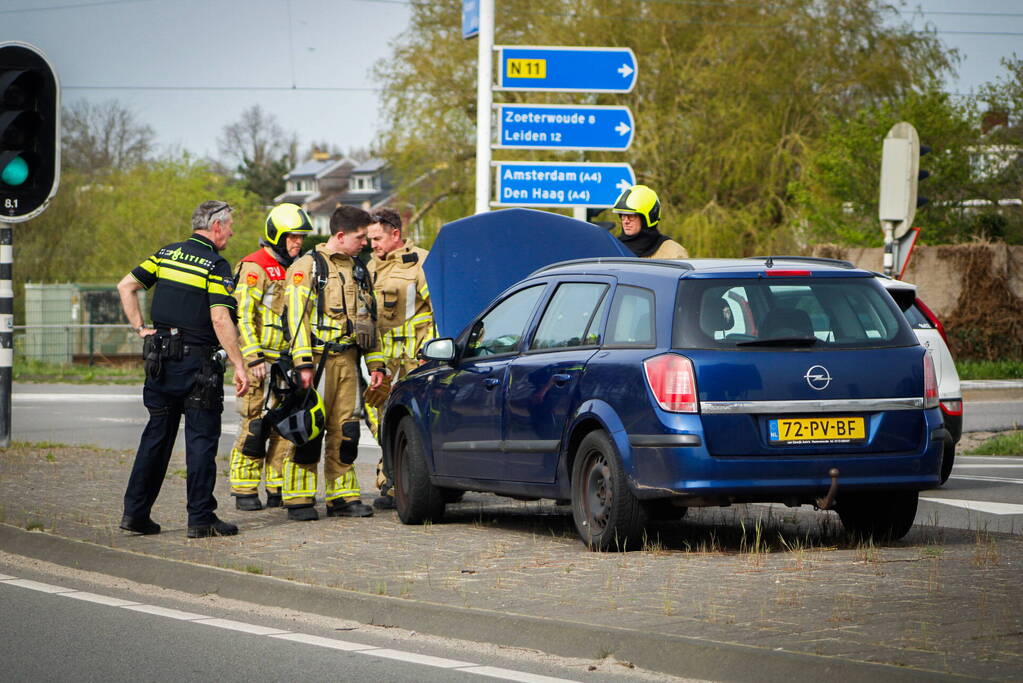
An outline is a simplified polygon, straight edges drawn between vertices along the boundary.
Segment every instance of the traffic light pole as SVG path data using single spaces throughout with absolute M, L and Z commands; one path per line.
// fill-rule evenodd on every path
M 0 221 L 0 448 L 7 448 L 11 445 L 13 354 L 13 295 L 12 272 L 13 266 L 12 223 Z

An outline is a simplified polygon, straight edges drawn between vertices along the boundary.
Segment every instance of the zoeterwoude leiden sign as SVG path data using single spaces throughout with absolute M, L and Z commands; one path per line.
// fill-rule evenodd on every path
M 568 206 L 611 207 L 623 190 L 635 184 L 635 175 L 630 165 L 625 163 L 563 163 L 494 161 L 497 179 L 497 199 L 494 206 L 564 207 Z
M 562 149 L 608 151 L 622 151 L 628 149 L 632 141 L 634 124 L 630 109 L 624 106 L 529 105 L 513 104 L 497 104 L 496 108 L 498 116 L 498 138 L 494 148 L 531 149 Z
M 637 64 L 633 51 L 629 48 L 600 47 L 502 46 L 497 48 L 500 54 L 498 86 L 494 90 L 519 91 L 540 91 L 622 93 L 630 92 L 635 85 Z

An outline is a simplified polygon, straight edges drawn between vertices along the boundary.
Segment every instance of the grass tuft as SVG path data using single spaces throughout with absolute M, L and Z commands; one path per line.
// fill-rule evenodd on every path
M 985 441 L 978 446 L 971 450 L 968 454 L 973 455 L 989 455 L 1000 456 L 1023 455 L 1023 431 L 1017 431 L 1004 432 Z

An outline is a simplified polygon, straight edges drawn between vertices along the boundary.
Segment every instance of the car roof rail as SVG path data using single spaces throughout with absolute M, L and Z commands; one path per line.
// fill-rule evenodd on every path
M 641 264 L 667 267 L 684 270 L 695 270 L 694 266 L 686 261 L 651 259 L 632 257 L 591 257 L 563 261 L 545 266 L 531 273 L 530 277 L 552 269 L 575 265 L 596 264 L 625 264 L 634 265 Z
M 789 261 L 809 263 L 814 263 L 824 265 L 830 265 L 842 268 L 853 269 L 857 268 L 852 262 L 845 260 L 822 257 L 802 256 L 755 256 L 751 257 L 744 257 L 748 260 L 781 261 Z

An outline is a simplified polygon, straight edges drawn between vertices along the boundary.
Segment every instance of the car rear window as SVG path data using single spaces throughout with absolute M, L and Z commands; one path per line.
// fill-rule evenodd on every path
M 654 308 L 655 301 L 653 291 L 637 287 L 621 285 L 616 289 L 611 306 L 607 327 L 605 345 L 617 347 L 651 347 L 655 345 Z
M 872 278 L 797 278 L 720 279 L 682 279 L 679 284 L 673 330 L 673 347 L 678 348 L 728 348 L 733 349 L 826 347 L 831 348 L 863 348 L 913 345 L 917 342 L 905 319 L 892 300 Z
M 919 308 L 915 303 L 904 312 L 904 314 L 911 327 L 915 329 L 934 329 L 934 326 L 929 319 Z

